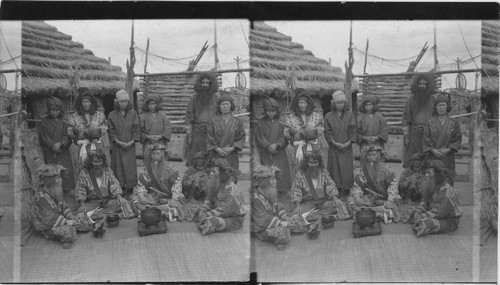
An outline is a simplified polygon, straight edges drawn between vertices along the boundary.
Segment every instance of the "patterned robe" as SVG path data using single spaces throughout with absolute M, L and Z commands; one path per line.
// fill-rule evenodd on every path
M 357 119 L 357 142 L 360 149 L 370 144 L 362 140 L 362 137 L 367 136 L 378 136 L 379 140 L 374 144 L 380 146 L 383 148 L 388 139 L 388 129 L 387 122 L 383 116 L 380 113 L 376 112 L 370 115 L 370 114 L 363 113 L 359 112 Z
M 443 124 L 440 123 L 437 115 L 434 115 L 425 126 L 424 131 L 424 142 L 423 151 L 429 153 L 429 159 L 437 159 L 442 161 L 448 169 L 455 173 L 455 154 L 461 147 L 462 136 L 461 132 L 460 125 L 456 120 L 449 117 L 445 120 Z M 431 151 L 434 147 L 435 149 L 450 148 L 452 151 L 442 158 L 436 158 Z
M 349 111 L 342 112 L 340 117 L 337 111 L 332 111 L 325 115 L 325 138 L 329 144 L 328 157 L 328 170 L 336 185 L 345 191 L 350 189 L 354 182 L 353 172 L 354 168 L 353 163 L 353 151 L 352 146 L 341 152 L 331 144 L 332 138 L 335 142 L 344 144 L 349 141 L 355 144 L 357 136 L 356 124 L 353 113 Z
M 302 214 L 316 208 L 320 210 L 309 214 L 306 218 L 307 221 L 314 221 L 320 218 L 324 215 L 329 215 L 334 214 L 334 218 L 337 220 L 341 220 L 351 218 L 344 204 L 339 200 L 334 201 L 333 198 L 339 194 L 335 182 L 330 177 L 328 173 L 325 169 L 321 169 L 316 185 L 311 181 L 313 183 L 312 187 L 316 187 L 314 194 L 309 184 L 307 175 L 303 170 L 299 169 L 296 174 L 294 182 L 292 186 L 291 202 L 293 203 L 297 202 L 301 203 Z
M 160 141 L 156 141 L 156 143 L 160 143 L 166 146 L 171 139 L 171 125 L 170 121 L 167 116 L 163 113 L 158 111 L 154 113 L 142 113 L 140 116 L 140 122 L 141 128 L 140 137 L 140 141 L 143 146 L 143 154 L 145 148 L 152 143 L 148 138 L 147 140 L 147 135 L 161 135 L 162 137 Z
M 327 157 L 327 152 L 328 144 L 323 133 L 324 131 L 324 122 L 323 115 L 318 112 L 313 112 L 311 115 L 302 117 L 292 113 L 285 119 L 285 123 L 293 127 L 303 133 L 305 129 L 318 129 L 318 140 L 317 138 L 318 145 L 323 157 Z M 288 161 L 291 170 L 290 172 L 292 176 L 296 173 L 299 165 L 300 161 L 297 157 L 297 151 L 299 151 L 299 157 L 301 152 L 299 150 L 303 144 L 305 144 L 304 140 L 295 141 L 294 137 L 295 135 L 294 130 L 286 127 L 284 128 L 285 138 L 290 140 L 290 145 L 287 149 L 288 157 L 293 157 L 294 159 Z
M 102 202 L 98 194 L 94 188 L 90 175 L 87 169 L 84 168 L 80 173 L 77 184 L 76 193 L 76 202 L 84 201 L 93 205 L 87 208 L 93 210 L 98 203 Z M 119 204 L 116 198 L 118 194 L 122 195 L 122 190 L 118 181 L 113 174 L 112 170 L 110 168 L 106 168 L 103 173 L 102 181 L 99 188 L 102 195 L 105 199 L 109 198 L 108 207 L 110 207 L 110 211 L 115 209 Z
M 76 134 L 76 129 L 70 125 L 68 128 L 68 134 L 71 138 L 75 139 L 78 146 L 78 155 L 79 155 L 83 146 L 86 146 L 86 149 L 90 150 L 95 148 L 99 148 L 103 150 L 107 157 L 108 161 L 111 161 L 110 153 L 110 143 L 107 132 L 108 128 L 108 123 L 105 116 L 104 112 L 97 110 L 93 115 L 89 115 L 89 119 L 87 120 L 86 116 L 83 116 L 76 112 L 69 117 L 69 122 L 73 125 L 82 127 L 87 133 L 92 125 L 93 126 L 100 128 L 102 132 L 102 135 L 100 139 L 100 143 L 92 144 L 87 141 L 88 139 L 84 133 Z M 82 167 L 83 161 L 79 156 L 78 160 L 78 164 L 76 168 L 78 174 Z
M 417 236 L 424 236 L 433 233 L 441 233 L 455 231 L 458 227 L 459 221 L 462 214 L 462 210 L 459 203 L 457 191 L 449 184 L 445 182 L 432 196 L 430 202 L 430 207 L 426 209 L 421 207 L 414 210 L 412 219 L 416 220 L 415 224 L 412 228 L 416 231 Z
M 67 191 L 72 191 L 75 187 L 76 183 L 72 159 L 69 149 L 72 143 L 67 131 L 69 125 L 59 118 L 55 119 L 49 116 L 45 116 L 38 127 L 40 145 L 42 148 L 44 156 L 44 162 L 47 164 L 61 164 L 66 170 L 65 175 L 63 178 L 62 188 Z M 52 145 L 58 142 L 61 143 L 60 151 L 56 153 L 52 149 Z
M 253 195 L 253 199 L 251 217 L 251 230 L 260 240 L 273 242 L 277 244 L 288 244 L 290 241 L 291 229 L 287 227 L 283 227 L 279 224 L 283 221 L 290 221 L 291 217 L 285 210 L 281 204 L 274 206 L 260 193 L 256 191 Z
M 283 192 L 289 192 L 291 181 L 290 169 L 288 163 L 286 152 L 286 148 L 288 144 L 284 134 L 284 126 L 278 123 L 279 118 L 272 120 L 266 116 L 258 121 L 256 136 L 256 143 L 259 148 L 260 158 L 261 165 L 274 165 L 280 169 L 280 178 L 277 184 L 278 191 Z M 278 145 L 276 154 L 271 154 L 267 149 L 268 146 L 274 143 Z
M 139 183 L 134 189 L 134 194 L 131 198 L 133 204 L 137 202 L 141 205 L 153 205 L 166 213 L 172 208 L 177 208 L 182 210 L 182 206 L 178 201 L 184 199 L 184 194 L 183 196 L 180 177 L 177 169 L 165 161 L 161 163 L 163 168 L 158 175 L 149 173 L 146 167 L 141 169 L 139 175 Z M 153 183 L 151 175 L 155 175 L 158 186 Z M 167 195 L 162 195 L 151 189 L 153 188 Z M 177 201 L 172 201 L 173 199 Z
M 208 180 L 208 176 L 205 170 L 199 171 L 193 167 L 189 167 L 185 172 L 182 181 L 182 192 L 186 198 L 192 197 L 194 191 L 198 191 L 203 192 L 205 191 L 205 186 Z
M 204 217 L 198 225 L 198 227 L 204 229 L 201 234 L 210 234 L 215 232 L 232 231 L 240 229 L 242 226 L 246 212 L 245 203 L 240 191 L 235 183 L 230 181 L 220 187 L 221 189 L 216 196 L 214 200 L 214 206 L 212 209 L 202 212 Z
M 67 220 L 73 220 L 74 217 L 70 210 L 62 202 L 58 203 L 47 193 L 42 189 L 38 189 L 33 197 L 33 214 L 31 222 L 35 230 L 41 233 L 45 238 L 59 240 L 65 243 L 74 242 L 76 239 L 76 227 L 70 226 L 66 224 Z
M 416 153 L 422 153 L 423 149 L 424 127 L 431 117 L 434 109 L 434 97 L 431 95 L 428 105 L 423 107 L 419 112 L 411 107 L 411 101 L 415 95 L 411 95 L 408 99 L 404 108 L 402 119 L 402 125 L 404 134 L 409 134 L 409 147 L 404 149 L 404 154 L 403 167 L 405 168 L 409 166 L 409 161 L 411 156 Z
M 361 168 L 357 168 L 354 173 L 355 181 L 350 193 L 350 197 L 348 198 L 348 202 L 352 208 L 356 211 L 365 206 L 370 207 L 375 211 L 384 212 L 386 209 L 382 206 L 386 200 L 394 202 L 397 198 L 400 198 L 398 192 L 397 184 L 394 172 L 391 168 L 383 163 L 379 163 L 379 171 L 372 177 L 373 185 L 368 182 L 367 175 Z M 374 192 L 380 195 L 372 194 Z M 392 210 L 397 211 L 397 208 Z
M 192 134 L 192 143 L 190 147 L 188 147 L 187 153 L 186 166 L 192 166 L 192 159 L 197 152 L 207 152 L 207 133 L 208 125 L 218 109 L 217 102 L 218 96 L 216 92 L 212 97 L 212 99 L 207 102 L 204 106 L 200 102 L 196 100 L 196 96 L 192 96 L 188 104 L 186 111 L 186 127 Z
M 226 124 L 220 114 L 211 120 L 208 126 L 206 146 L 207 151 L 211 152 L 211 159 L 220 158 L 225 158 L 234 169 L 239 169 L 239 163 L 238 152 L 242 150 L 244 146 L 246 135 L 243 123 L 239 118 L 235 117 L 231 114 Z M 215 148 L 220 147 L 222 148 L 228 146 L 237 148 L 226 157 L 221 157 L 216 153 Z
M 140 127 L 137 113 L 133 110 L 126 111 L 124 117 L 119 110 L 114 110 L 108 115 L 109 127 L 109 139 L 113 142 L 112 147 L 112 151 L 111 168 L 122 187 L 132 188 L 137 185 L 137 175 L 136 152 L 135 144 L 127 150 L 124 150 L 114 142 L 116 138 L 122 142 L 127 143 L 133 140 L 138 142 L 140 138 Z

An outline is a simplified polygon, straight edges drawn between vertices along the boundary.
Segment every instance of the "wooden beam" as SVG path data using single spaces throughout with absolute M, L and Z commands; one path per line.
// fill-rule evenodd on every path
M 135 74 L 135 76 L 140 77 L 152 77 L 159 76 L 180 75 L 193 75 L 205 72 L 207 71 L 186 71 L 184 72 L 179 72 L 161 73 L 157 73 L 139 74 Z M 222 73 L 226 73 L 245 72 L 249 72 L 253 71 L 253 68 L 244 68 L 242 69 L 237 69 L 217 70 L 213 71 L 213 73 L 218 73 L 216 74 Z
M 445 74 L 460 73 L 458 72 L 465 73 L 478 72 L 482 70 L 480 69 L 464 69 L 462 70 L 449 70 L 443 71 L 423 72 L 413 72 L 397 73 L 393 73 L 373 74 L 369 74 L 363 75 L 365 74 L 354 75 L 354 77 L 359 77 L 363 78 L 374 77 L 389 76 L 387 77 L 394 76 L 406 76 L 420 74 L 424 74 L 428 73 L 435 74 Z
M 0 70 L 0 73 L 13 73 L 20 72 L 23 70 L 21 69 L 9 69 L 7 70 Z

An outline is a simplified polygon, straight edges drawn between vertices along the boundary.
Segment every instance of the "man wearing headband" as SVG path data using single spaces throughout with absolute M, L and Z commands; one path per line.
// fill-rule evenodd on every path
M 75 175 L 71 155 L 69 151 L 72 141 L 68 134 L 68 124 L 63 120 L 64 114 L 62 103 L 57 97 L 52 97 L 47 100 L 48 115 L 42 118 L 42 120 L 38 127 L 40 145 L 43 151 L 45 164 L 60 164 L 67 170 L 63 179 L 62 185 L 63 191 L 72 191 L 75 187 Z
M 373 146 L 365 146 L 360 152 L 360 156 L 365 159 L 367 163 L 360 168 L 357 168 L 354 173 L 355 181 L 350 193 L 348 204 L 354 213 L 364 207 L 370 207 L 376 212 L 378 217 L 383 218 L 386 223 L 399 220 L 399 214 L 396 202 L 402 199 L 398 192 L 396 178 L 393 170 L 383 162 L 386 155 L 385 151 L 379 146 L 371 145 Z
M 184 213 L 182 205 L 185 201 L 185 197 L 182 193 L 182 189 L 180 177 L 178 170 L 167 161 L 168 155 L 166 147 L 162 144 L 157 143 L 147 146 L 144 156 L 148 158 L 145 161 L 145 167 L 140 170 L 139 177 L 139 182 L 134 190 L 134 194 L 131 198 L 135 210 L 137 214 L 148 206 L 155 207 L 161 210 L 163 217 L 167 218 L 171 222 L 178 220 L 183 222 L 184 218 Z
M 124 90 L 120 90 L 116 93 L 115 106 L 115 110 L 110 113 L 108 117 L 109 127 L 109 137 L 112 144 L 112 151 L 111 168 L 124 191 L 125 196 L 129 196 L 132 192 L 132 190 L 137 184 L 137 173 L 136 152 L 135 143 L 140 141 L 140 127 L 138 115 L 132 108 L 128 93 Z

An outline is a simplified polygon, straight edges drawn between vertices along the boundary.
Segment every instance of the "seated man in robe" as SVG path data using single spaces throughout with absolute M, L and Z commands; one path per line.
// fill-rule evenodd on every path
M 453 179 L 454 174 L 451 170 L 447 169 L 442 161 L 434 160 L 427 165 L 423 189 L 423 204 L 409 211 L 403 215 L 402 222 L 413 224 L 412 228 L 418 238 L 430 234 L 442 233 L 454 231 L 458 228 L 459 221 L 462 214 L 462 210 L 458 198 L 458 192 L 447 182 Z
M 206 171 L 207 160 L 206 159 L 207 153 L 202 152 L 198 152 L 194 154 L 192 161 L 193 165 L 189 167 L 184 174 L 182 181 L 182 192 L 186 199 L 194 198 L 194 199 L 203 201 L 206 195 L 205 190 L 208 180 L 208 175 Z
M 377 218 L 383 218 L 385 223 L 389 223 L 393 219 L 396 223 L 399 219 L 399 215 L 396 203 L 401 199 L 398 193 L 397 183 L 395 177 L 394 171 L 382 161 L 386 155 L 381 146 L 375 145 L 370 145 L 361 149 L 359 156 L 367 162 L 360 168 L 355 169 L 354 176 L 354 184 L 350 191 L 350 195 L 348 199 L 348 203 L 350 208 L 354 213 L 365 207 L 371 207 L 377 214 Z
M 197 226 L 202 235 L 207 235 L 216 232 L 232 231 L 240 229 L 242 226 L 246 212 L 245 203 L 243 198 L 237 186 L 234 181 L 240 173 L 238 169 L 232 168 L 227 160 L 218 158 L 219 159 L 213 159 L 210 165 L 209 183 L 207 195 L 203 207 L 196 211 L 194 219 L 199 222 Z
M 122 189 L 112 170 L 108 166 L 107 157 L 103 151 L 93 151 L 88 154 L 78 179 L 76 191 L 76 202 L 79 206 L 78 211 L 83 212 L 93 211 L 90 217 L 92 220 L 103 219 L 107 214 L 120 213 L 123 218 L 131 218 L 135 216 L 132 210 L 130 203 L 122 197 Z
M 162 216 L 169 219 L 170 223 L 177 220 L 181 221 L 184 220 L 184 212 L 182 206 L 185 200 L 182 190 L 180 177 L 177 169 L 170 164 L 167 160 L 167 150 L 164 144 L 156 143 L 146 147 L 145 154 L 145 167 L 139 171 L 139 180 L 138 185 L 134 188 L 134 192 L 131 198 L 134 210 L 137 214 L 148 206 L 155 207 L 162 211 Z
M 251 217 L 251 230 L 259 240 L 273 242 L 278 250 L 284 250 L 290 241 L 292 231 L 296 232 L 300 228 L 305 231 L 305 224 L 302 218 L 299 214 L 292 216 L 286 212 L 282 204 L 278 202 L 278 196 L 276 176 L 278 168 L 271 166 L 256 166 L 252 172 L 252 177 L 254 190 Z
M 313 150 L 305 153 L 300 163 L 299 168 L 295 176 L 295 180 L 292 187 L 292 195 L 291 202 L 295 204 L 295 208 L 293 212 L 303 214 L 308 213 L 304 218 L 309 222 L 315 222 L 323 216 L 333 216 L 335 220 L 340 220 L 349 219 L 350 215 L 345 205 L 338 197 L 338 189 L 325 168 L 323 158 L 320 151 L 314 147 Z
M 44 238 L 62 241 L 62 248 L 69 249 L 76 240 L 77 227 L 83 226 L 86 221 L 83 216 L 77 216 L 71 212 L 69 208 L 64 205 L 62 183 L 62 179 L 64 168 L 59 165 L 43 165 L 38 172 L 38 177 L 40 185 L 34 195 L 33 199 L 34 205 L 32 215 L 31 223 L 36 231 L 40 233 Z
M 409 167 L 404 169 L 400 177 L 398 184 L 398 191 L 403 201 L 407 201 L 409 199 L 414 202 L 419 202 L 422 196 L 420 192 L 421 186 L 424 180 L 426 159 L 425 154 L 417 153 L 412 155 L 409 161 Z

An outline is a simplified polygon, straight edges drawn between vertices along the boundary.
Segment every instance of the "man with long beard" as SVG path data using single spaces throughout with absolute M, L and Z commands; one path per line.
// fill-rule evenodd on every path
M 146 147 L 145 154 L 145 167 L 139 172 L 139 182 L 134 190 L 134 194 L 131 198 L 135 211 L 142 210 L 149 206 L 158 208 L 161 212 L 163 217 L 168 218 L 171 223 L 176 220 L 183 221 L 184 215 L 182 204 L 186 201 L 182 191 L 181 180 L 177 169 L 167 162 L 166 155 L 167 149 L 162 143 L 156 143 Z
M 381 146 L 376 145 L 372 145 L 361 148 L 360 157 L 368 162 L 361 167 L 354 170 L 354 184 L 350 191 L 350 195 L 348 199 L 348 204 L 354 215 L 354 213 L 365 207 L 370 207 L 376 212 L 378 217 L 383 218 L 386 223 L 393 219 L 395 222 L 399 221 L 399 213 L 397 208 L 396 201 L 401 200 L 398 191 L 397 184 L 394 172 L 389 166 L 382 162 L 383 156 L 387 156 Z
M 192 96 L 188 104 L 186 111 L 187 146 L 188 148 L 187 155 L 186 166 L 192 166 L 194 154 L 198 152 L 207 152 L 206 142 L 208 125 L 218 108 L 217 104 L 217 93 L 219 86 L 215 74 L 210 72 L 204 72 L 199 74 L 195 81 L 194 90 L 196 94 Z
M 300 163 L 299 168 L 295 176 L 295 180 L 292 187 L 292 195 L 291 202 L 295 204 L 294 213 L 308 213 L 305 218 L 309 222 L 315 222 L 323 216 L 328 216 L 333 215 L 335 220 L 342 220 L 351 218 L 344 203 L 338 197 L 338 190 L 334 182 L 330 177 L 324 165 L 320 150 L 313 148 L 312 152 L 306 152 Z
M 403 216 L 402 221 L 412 224 L 412 228 L 418 238 L 430 234 L 442 233 L 454 231 L 458 228 L 459 221 L 462 214 L 462 210 L 458 198 L 458 192 L 447 182 L 453 179 L 454 173 L 445 167 L 442 161 L 434 160 L 428 163 L 422 190 L 423 194 L 423 200 L 420 206 L 413 209 L 409 209 Z
M 211 161 L 210 172 L 207 190 L 207 195 L 203 207 L 197 210 L 194 216 L 194 220 L 198 222 L 197 227 L 203 236 L 216 232 L 232 231 L 240 229 L 242 226 L 246 212 L 246 208 L 245 203 L 240 191 L 234 181 L 240 173 L 239 170 L 232 168 L 225 159 L 215 159 Z
M 436 88 L 434 79 L 432 74 L 428 73 L 423 74 L 418 74 L 412 79 L 411 90 L 412 94 L 407 101 L 403 113 L 402 122 L 404 138 L 404 152 L 403 167 L 408 167 L 411 156 L 416 153 L 422 153 L 423 151 L 424 127 L 431 118 L 434 110 L 434 99 L 433 95 Z
M 273 166 L 265 166 L 257 165 L 252 172 L 252 178 L 254 190 L 253 194 L 251 220 L 251 227 L 252 231 L 259 240 L 273 242 L 278 250 L 284 250 L 290 241 L 292 231 L 297 232 L 300 227 L 304 231 L 304 220 L 297 214 L 292 216 L 286 212 L 282 204 L 278 202 L 278 195 L 276 178 L 276 174 L 279 169 Z
M 131 218 L 135 216 L 128 201 L 122 197 L 122 189 L 112 170 L 108 166 L 106 155 L 100 151 L 94 151 L 89 153 L 79 176 L 76 191 L 76 203 L 79 204 L 78 212 L 82 212 L 86 213 L 88 209 L 93 210 L 100 209 L 97 211 L 92 212 L 91 219 L 95 220 L 104 218 L 106 214 L 121 213 L 122 217 L 127 218 Z
M 38 172 L 38 178 L 40 183 L 40 187 L 35 193 L 33 199 L 34 204 L 31 222 L 35 230 L 41 234 L 44 238 L 58 240 L 62 242 L 62 248 L 69 249 L 76 240 L 76 227 L 79 223 L 76 216 L 64 205 L 62 185 L 62 176 L 64 169 L 61 165 L 43 165 Z

